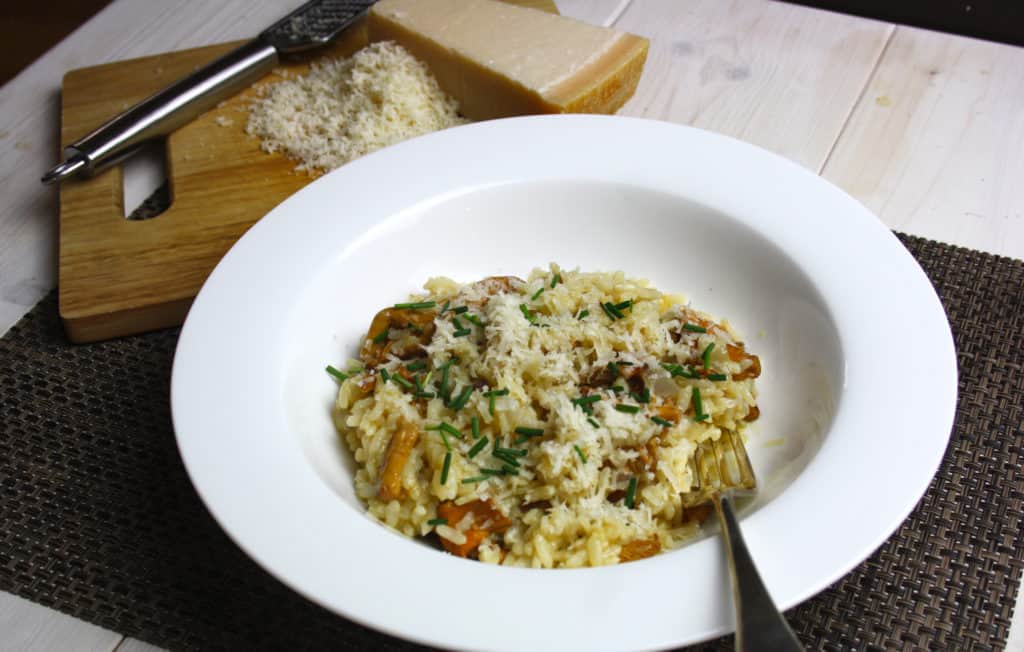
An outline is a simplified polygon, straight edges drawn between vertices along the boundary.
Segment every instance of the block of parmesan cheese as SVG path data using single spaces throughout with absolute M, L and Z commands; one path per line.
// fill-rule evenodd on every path
M 369 12 L 368 28 L 371 41 L 394 40 L 426 64 L 444 90 L 458 101 L 461 114 L 471 119 L 478 120 L 538 113 L 614 113 L 634 94 L 650 45 L 646 38 L 529 8 L 511 5 L 493 0 L 380 0 Z

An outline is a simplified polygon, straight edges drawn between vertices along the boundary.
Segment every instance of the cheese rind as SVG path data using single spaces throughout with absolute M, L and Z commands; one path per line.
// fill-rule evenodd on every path
M 428 65 L 441 87 L 458 101 L 462 115 L 477 120 L 527 114 L 572 112 L 613 113 L 633 95 L 648 51 L 648 41 L 638 36 L 531 9 L 489 0 L 380 0 L 369 13 L 369 32 L 371 41 L 395 40 Z

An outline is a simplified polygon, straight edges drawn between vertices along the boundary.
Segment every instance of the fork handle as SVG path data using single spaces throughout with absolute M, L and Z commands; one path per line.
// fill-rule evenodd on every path
M 774 603 L 761 578 L 742 536 L 731 496 L 727 494 L 719 494 L 714 502 L 727 552 L 736 616 L 736 628 L 735 649 L 739 652 L 782 651 L 804 650 L 798 639 Z

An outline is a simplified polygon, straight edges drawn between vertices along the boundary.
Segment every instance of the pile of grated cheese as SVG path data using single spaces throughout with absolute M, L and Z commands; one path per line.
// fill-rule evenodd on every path
M 267 86 L 251 106 L 246 132 L 261 139 L 261 148 L 268 153 L 280 152 L 300 162 L 296 169 L 313 173 L 327 172 L 367 153 L 410 138 L 465 123 L 458 113 L 456 102 L 442 91 L 425 66 L 394 42 L 378 42 L 363 48 L 350 57 L 313 63 L 308 73 Z

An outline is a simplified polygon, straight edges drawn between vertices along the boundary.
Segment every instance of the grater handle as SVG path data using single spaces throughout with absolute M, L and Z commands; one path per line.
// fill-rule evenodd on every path
M 260 38 L 248 42 L 126 110 L 87 135 L 65 147 L 65 160 L 42 176 L 42 182 L 47 185 L 80 175 L 91 176 L 103 169 L 131 155 L 146 141 L 165 136 L 268 73 L 280 61 L 276 47 Z

